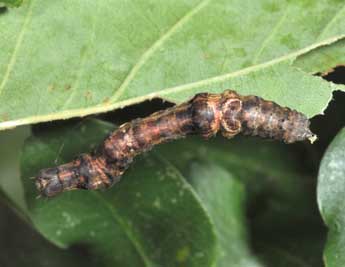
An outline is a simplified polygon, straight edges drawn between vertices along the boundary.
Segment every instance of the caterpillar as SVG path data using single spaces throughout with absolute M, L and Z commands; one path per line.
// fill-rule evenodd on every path
M 268 101 L 256 96 L 242 96 L 231 90 L 227 90 L 220 94 L 201 93 L 197 94 L 189 101 L 152 114 L 146 118 L 136 119 L 122 125 L 108 136 L 95 152 L 80 155 L 71 162 L 55 167 L 41 170 L 35 179 L 36 186 L 41 196 L 52 197 L 67 190 L 82 189 L 94 190 L 108 188 L 118 182 L 123 174 L 136 156 L 151 149 L 155 145 L 192 135 L 200 135 L 207 139 L 219 132 L 227 138 L 231 138 L 240 133 L 247 135 L 281 140 L 287 143 L 291 143 L 308 139 L 312 141 L 315 137 L 309 128 L 310 122 L 305 115 L 289 108 L 280 106 L 272 101 Z

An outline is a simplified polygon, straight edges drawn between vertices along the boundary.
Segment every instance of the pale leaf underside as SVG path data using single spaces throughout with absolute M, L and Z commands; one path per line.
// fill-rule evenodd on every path
M 54 1 L 32 0 L 26 2 L 23 6 L 0 15 L 0 40 L 2 47 L 0 54 L 0 122 L 0 130 L 20 125 L 88 115 L 108 111 L 157 97 L 177 103 L 184 101 L 196 93 L 203 91 L 220 92 L 227 88 L 232 88 L 242 94 L 254 94 L 298 110 L 311 117 L 322 112 L 330 99 L 332 90 L 345 88 L 325 81 L 308 73 L 308 61 L 301 67 L 293 64 L 298 57 L 318 48 L 334 43 L 345 36 L 345 5 L 339 1 L 294 1 L 274 3 L 263 1 L 189 1 L 165 1 L 163 5 L 158 2 L 123 1 Z

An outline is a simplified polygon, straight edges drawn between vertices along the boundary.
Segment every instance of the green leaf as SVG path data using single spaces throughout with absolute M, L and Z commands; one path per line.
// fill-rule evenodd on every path
M 0 254 L 0 266 L 12 267 L 23 266 L 29 266 L 42 267 L 49 266 L 54 267 L 63 266 L 67 267 L 78 266 L 94 266 L 91 258 L 87 255 L 87 251 L 75 248 L 67 250 L 63 250 L 59 249 L 47 241 L 24 220 L 20 217 L 12 210 L 8 206 L 14 207 L 12 202 L 4 196 L 0 189 L 0 212 L 1 216 L 0 225 L 0 249 L 7 252 Z
M 232 88 L 243 94 L 255 94 L 301 111 L 310 117 L 323 111 L 331 97 L 332 89 L 344 89 L 344 86 L 337 86 L 310 75 L 292 65 L 295 58 L 319 47 L 330 44 L 345 37 L 345 6 L 342 0 L 314 1 L 309 0 L 269 2 L 265 0 L 253 1 L 243 0 L 214 2 L 209 0 L 175 1 L 124 1 L 110 0 L 106 1 L 28 0 L 19 8 L 0 15 L 0 107 L 1 129 L 27 124 L 104 112 L 152 98 L 159 97 L 178 103 L 201 91 L 220 92 L 227 88 Z
M 321 47 L 310 52 L 297 58 L 293 65 L 300 68 L 312 74 L 319 73 L 326 74 L 332 71 L 335 67 L 340 66 L 345 66 L 345 40 L 340 40 L 332 45 L 328 46 Z
M 25 203 L 23 193 L 23 187 L 20 178 L 20 152 L 24 143 L 25 138 L 27 138 L 30 134 L 30 127 L 26 126 L 22 126 L 24 127 L 19 127 L 13 130 L 4 131 L 0 132 L 0 145 L 1 149 L 0 160 L 0 187 L 9 197 L 15 204 L 23 210 L 25 210 Z
M 1 0 L 0 3 L 0 8 L 2 4 L 6 6 L 13 7 L 19 7 L 23 2 L 23 0 Z
M 202 200 L 215 224 L 216 228 L 216 233 L 218 238 L 217 261 L 216 266 L 219 267 L 254 267 L 262 266 L 256 258 L 251 253 L 248 242 L 248 233 L 245 215 L 246 193 L 243 184 L 232 176 L 228 171 L 214 163 L 200 162 L 194 162 L 191 167 L 189 180 Z
M 268 267 L 303 266 L 323 266 L 321 257 L 324 239 L 324 229 L 315 204 L 314 188 L 312 184 L 313 180 L 306 176 L 294 151 L 290 146 L 264 141 L 254 138 L 236 138 L 232 140 L 217 139 L 206 142 L 197 139 L 176 142 L 162 146 L 157 150 L 180 169 L 188 179 L 200 196 L 214 223 L 219 242 L 217 266 L 264 266 Z M 249 213 L 249 220 L 244 216 Z
M 345 249 L 345 221 L 344 212 L 345 208 L 344 201 L 345 177 L 345 129 L 342 129 L 329 146 L 322 160 L 319 172 L 318 181 L 318 203 L 320 211 L 325 222 L 329 229 L 327 242 L 324 254 L 326 267 L 337 267 L 344 266 L 345 262 L 344 247 Z
M 180 173 L 168 163 L 151 153 L 147 156 L 140 157 L 125 174 L 122 181 L 113 188 L 104 192 L 86 191 L 67 192 L 56 198 L 47 200 L 41 199 L 36 199 L 37 193 L 32 181 L 27 178 L 36 175 L 39 169 L 70 160 L 82 151 L 87 152 L 94 148 L 114 126 L 105 122 L 90 120 L 75 126 L 57 127 L 43 131 L 38 135 L 30 139 L 25 146 L 22 159 L 23 180 L 26 191 L 26 196 L 31 218 L 35 227 L 48 239 L 60 247 L 67 247 L 71 245 L 81 243 L 86 245 L 103 266 L 207 266 L 211 266 L 214 260 L 215 248 L 215 239 L 212 225 L 203 207 L 189 185 L 184 180 Z

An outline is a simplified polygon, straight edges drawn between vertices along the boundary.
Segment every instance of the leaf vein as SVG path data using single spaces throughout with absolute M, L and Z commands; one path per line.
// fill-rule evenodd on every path
M 144 52 L 137 62 L 132 68 L 121 84 L 110 98 L 110 102 L 114 102 L 119 99 L 128 86 L 135 77 L 138 72 L 142 67 L 151 57 L 164 43 L 172 35 L 187 22 L 196 14 L 210 2 L 210 0 L 204 0 L 197 5 L 189 11 L 171 27 L 155 42 Z
M 267 46 L 277 31 L 283 23 L 287 17 L 289 10 L 288 8 L 287 8 L 284 13 L 278 20 L 275 24 L 271 31 L 263 41 L 259 49 L 258 49 L 256 54 L 254 55 L 252 63 L 255 64 L 258 62 L 259 58 L 262 54 L 264 50 Z
M 97 18 L 99 18 L 99 14 L 100 4 L 97 5 L 97 9 L 94 13 L 94 16 L 91 30 L 90 37 L 88 44 L 87 43 L 88 47 L 86 47 L 84 52 L 81 58 L 78 70 L 76 71 L 77 75 L 75 81 L 72 86 L 70 95 L 61 108 L 62 110 L 66 108 L 72 100 L 76 92 L 79 87 L 81 78 L 83 74 L 84 67 L 86 63 L 87 56 L 87 52 L 88 48 L 92 45 L 95 37 L 96 26 L 97 22 Z M 98 3 L 100 2 L 99 0 Z
M 320 40 L 323 36 L 329 29 L 334 22 L 336 22 L 336 21 L 341 15 L 343 11 L 344 13 L 345 9 L 345 5 L 343 5 L 343 7 L 339 9 L 335 15 L 333 17 L 325 26 L 316 39 L 316 40 Z
M 24 34 L 27 29 L 32 17 L 33 5 L 34 0 L 32 0 L 29 4 L 27 13 L 26 14 L 21 29 L 18 34 L 16 41 L 15 46 L 12 53 L 2 80 L 0 84 L 0 96 L 3 91 L 7 83 L 9 78 L 17 59 L 17 55 L 23 41 Z

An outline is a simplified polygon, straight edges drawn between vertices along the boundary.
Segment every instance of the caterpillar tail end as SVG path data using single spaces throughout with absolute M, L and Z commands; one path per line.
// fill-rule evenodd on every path
M 316 140 L 317 142 L 318 138 L 316 134 L 311 133 L 311 135 L 307 138 L 310 142 L 312 145 Z
M 310 121 L 308 121 L 307 127 L 304 129 L 302 134 L 300 135 L 301 137 L 299 141 L 302 141 L 307 140 L 312 144 L 318 139 L 317 135 L 312 132 L 309 127 L 310 123 Z
M 312 144 L 318 139 L 317 135 L 313 133 L 310 129 L 310 120 L 307 120 L 307 124 L 306 122 L 304 133 L 303 136 L 303 140 L 307 140 Z

